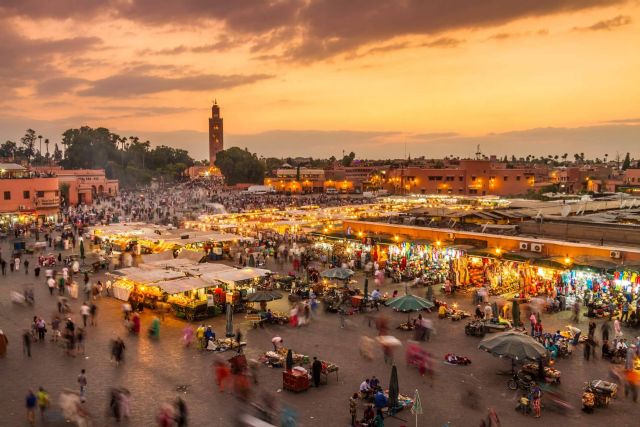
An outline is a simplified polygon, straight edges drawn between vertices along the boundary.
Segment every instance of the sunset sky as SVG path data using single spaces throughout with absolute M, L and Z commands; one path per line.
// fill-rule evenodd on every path
M 186 149 L 198 160 L 207 157 L 207 120 L 213 98 L 218 100 L 225 122 L 225 146 L 238 145 L 267 156 L 342 156 L 342 150 L 355 151 L 358 158 L 401 158 L 406 151 L 413 156 L 473 155 L 479 143 L 484 154 L 555 154 L 584 152 L 593 157 L 628 152 L 640 157 L 640 2 L 617 0 L 197 0 L 163 1 L 139 0 L 0 0 L 0 139 L 18 140 L 28 126 L 56 143 L 64 129 L 83 125 L 108 127 L 112 131 Z

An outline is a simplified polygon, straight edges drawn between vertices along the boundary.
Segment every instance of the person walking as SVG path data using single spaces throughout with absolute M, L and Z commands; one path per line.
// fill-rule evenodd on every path
M 90 322 L 91 326 L 97 326 L 97 316 L 98 308 L 96 304 L 94 303 L 92 303 L 90 307 L 90 314 L 91 320 Z
M 187 411 L 187 407 L 185 401 L 181 397 L 177 397 L 175 404 L 175 419 L 176 427 L 186 427 L 188 422 Z
M 3 259 L 1 259 L 0 262 L 0 267 L 2 272 L 2 276 L 6 276 L 6 268 L 7 262 Z
M 321 362 L 316 358 L 318 357 L 314 357 L 313 360 L 312 367 L 311 365 L 312 371 L 312 377 L 314 385 L 317 389 L 320 385 L 321 376 L 322 370 L 322 362 Z
M 87 302 L 85 300 L 80 308 L 80 312 L 82 316 L 83 322 L 83 326 L 87 328 L 87 322 L 91 313 L 91 309 Z
M 610 327 L 607 321 L 605 320 L 603 324 L 601 326 L 601 331 L 603 343 L 605 341 L 609 341 Z
M 37 403 L 39 408 L 41 418 L 44 418 L 44 414 L 49 405 L 49 395 L 47 391 L 41 386 L 38 391 L 36 395 L 37 399 Z
M 531 329 L 531 335 L 533 338 L 534 334 L 534 330 L 537 323 L 537 319 L 534 313 L 531 313 L 530 317 L 529 317 Z
M 53 293 L 55 289 L 55 279 L 54 281 L 53 277 L 48 277 L 47 281 L 47 285 L 51 296 L 53 296 Z
M 27 421 L 31 426 L 35 426 L 35 412 L 37 404 L 37 398 L 33 391 L 29 390 L 26 396 L 26 411 Z
M 23 354 L 27 354 L 27 357 L 31 358 L 31 348 L 32 336 L 29 330 L 24 330 L 24 332 L 22 336 L 23 340 Z
M 357 412 L 357 405 L 358 393 L 354 393 L 349 399 L 349 409 L 351 417 L 351 425 L 352 427 L 356 426 Z
M 25 269 L 25 275 L 28 275 L 29 263 L 28 259 L 25 258 L 24 263 L 23 262 Z
M 80 374 L 77 379 L 77 381 L 79 385 L 81 402 L 85 403 L 86 399 L 85 396 L 86 388 L 88 383 L 85 369 L 82 369 Z

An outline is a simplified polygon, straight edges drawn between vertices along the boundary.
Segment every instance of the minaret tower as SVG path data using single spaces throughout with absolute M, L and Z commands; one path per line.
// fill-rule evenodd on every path
M 223 150 L 223 120 L 220 115 L 220 109 L 215 99 L 212 108 L 212 115 L 209 119 L 209 150 L 210 166 L 214 166 L 214 161 L 215 163 L 217 153 Z

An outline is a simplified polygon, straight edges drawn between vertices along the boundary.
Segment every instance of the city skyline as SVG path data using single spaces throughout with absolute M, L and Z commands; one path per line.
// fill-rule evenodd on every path
M 154 143 L 188 149 L 196 159 L 208 158 L 207 119 L 212 100 L 217 97 L 226 118 L 225 146 L 244 146 L 265 156 L 341 156 L 342 150 L 355 151 L 359 158 L 393 158 L 405 155 L 439 157 L 449 155 L 472 156 L 478 143 L 486 154 L 556 154 L 582 152 L 594 157 L 632 151 L 640 138 L 640 90 L 636 84 L 640 69 L 638 54 L 640 7 L 637 2 L 612 0 L 499 2 L 495 7 L 478 7 L 475 2 L 461 0 L 454 2 L 351 2 L 347 9 L 332 1 L 238 2 L 226 2 L 213 6 L 207 2 L 153 5 L 147 2 L 87 2 L 81 7 L 65 0 L 51 5 L 28 1 L 2 5 L 1 55 L 7 59 L 0 66 L 0 87 L 4 94 L 0 116 L 0 138 L 17 140 L 29 126 L 54 141 L 67 127 L 103 126 L 123 135 L 135 134 Z

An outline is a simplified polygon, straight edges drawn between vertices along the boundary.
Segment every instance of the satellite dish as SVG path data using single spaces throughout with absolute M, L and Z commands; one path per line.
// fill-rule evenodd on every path
M 571 207 L 568 205 L 566 205 L 562 207 L 561 212 L 561 216 L 563 217 L 567 217 L 571 212 Z

